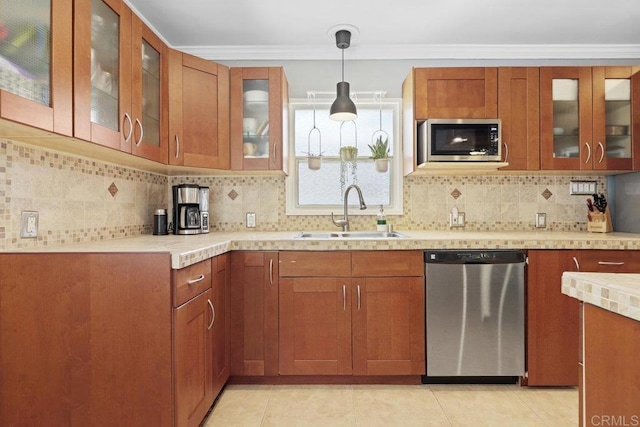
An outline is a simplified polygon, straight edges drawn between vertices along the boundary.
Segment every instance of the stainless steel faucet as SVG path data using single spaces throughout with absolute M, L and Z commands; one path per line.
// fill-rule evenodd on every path
M 353 184 L 347 187 L 344 194 L 344 210 L 342 219 L 335 219 L 333 212 L 332 211 L 331 216 L 333 223 L 337 226 L 342 227 L 345 232 L 349 231 L 348 205 L 348 195 L 351 189 L 355 188 L 358 194 L 360 207 L 360 210 L 363 210 L 367 208 L 360 188 L 357 185 Z

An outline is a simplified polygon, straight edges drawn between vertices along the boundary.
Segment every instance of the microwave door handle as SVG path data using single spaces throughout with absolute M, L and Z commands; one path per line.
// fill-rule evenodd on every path
M 509 153 L 508 144 L 505 142 L 503 142 L 504 150 L 505 148 L 504 162 L 508 162 L 508 157 Z

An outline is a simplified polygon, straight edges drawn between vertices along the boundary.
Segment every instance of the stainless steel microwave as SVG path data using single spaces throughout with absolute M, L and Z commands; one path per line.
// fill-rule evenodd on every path
M 430 162 L 501 162 L 501 119 L 430 119 L 418 125 L 418 144 L 417 151 L 419 164 Z

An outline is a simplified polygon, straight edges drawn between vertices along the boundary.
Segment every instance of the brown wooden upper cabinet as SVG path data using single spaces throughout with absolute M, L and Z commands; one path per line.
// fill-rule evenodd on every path
M 497 68 L 489 68 L 476 67 L 472 68 L 414 68 L 415 90 L 415 116 L 417 120 L 433 118 L 497 118 L 497 107 L 498 103 L 497 94 L 498 77 Z
M 251 67 L 247 68 L 232 68 L 230 72 L 231 144 L 231 170 L 270 170 L 288 172 L 288 84 L 282 67 Z
M 126 152 L 131 152 L 131 142 L 134 124 L 131 115 L 131 26 L 132 14 L 129 8 L 120 0 L 76 0 L 74 4 L 74 136 L 95 143 Z
M 229 69 L 222 65 L 171 49 L 169 61 L 169 165 L 175 165 L 206 168 L 229 169 Z
M 634 161 L 640 163 L 634 150 L 639 150 L 633 142 L 638 132 L 633 130 L 640 125 L 640 112 L 632 108 L 634 100 L 640 98 L 639 89 L 640 81 L 638 75 L 639 67 L 541 67 L 540 72 L 540 102 L 541 138 L 540 143 L 541 169 L 564 170 L 632 170 Z
M 4 64 L 0 68 L 0 117 L 9 120 L 71 137 L 73 130 L 72 54 L 73 48 L 72 29 L 73 0 L 40 0 L 32 2 L 12 2 L 3 8 L 3 22 L 8 31 L 8 36 L 0 41 L 0 57 Z
M 74 23 L 74 136 L 95 143 L 162 163 L 167 162 L 167 46 L 120 0 L 79 0 L 75 2 Z
M 503 161 L 510 164 L 506 167 L 500 170 L 540 170 L 539 139 L 539 67 L 500 67 L 498 71 L 498 116 L 501 120 L 502 126 Z

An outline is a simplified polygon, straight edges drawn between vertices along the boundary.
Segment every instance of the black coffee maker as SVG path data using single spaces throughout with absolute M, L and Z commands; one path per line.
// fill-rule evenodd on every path
M 174 234 L 201 234 L 201 221 L 199 197 L 199 186 L 195 184 L 182 184 L 172 186 L 173 194 L 173 230 Z

